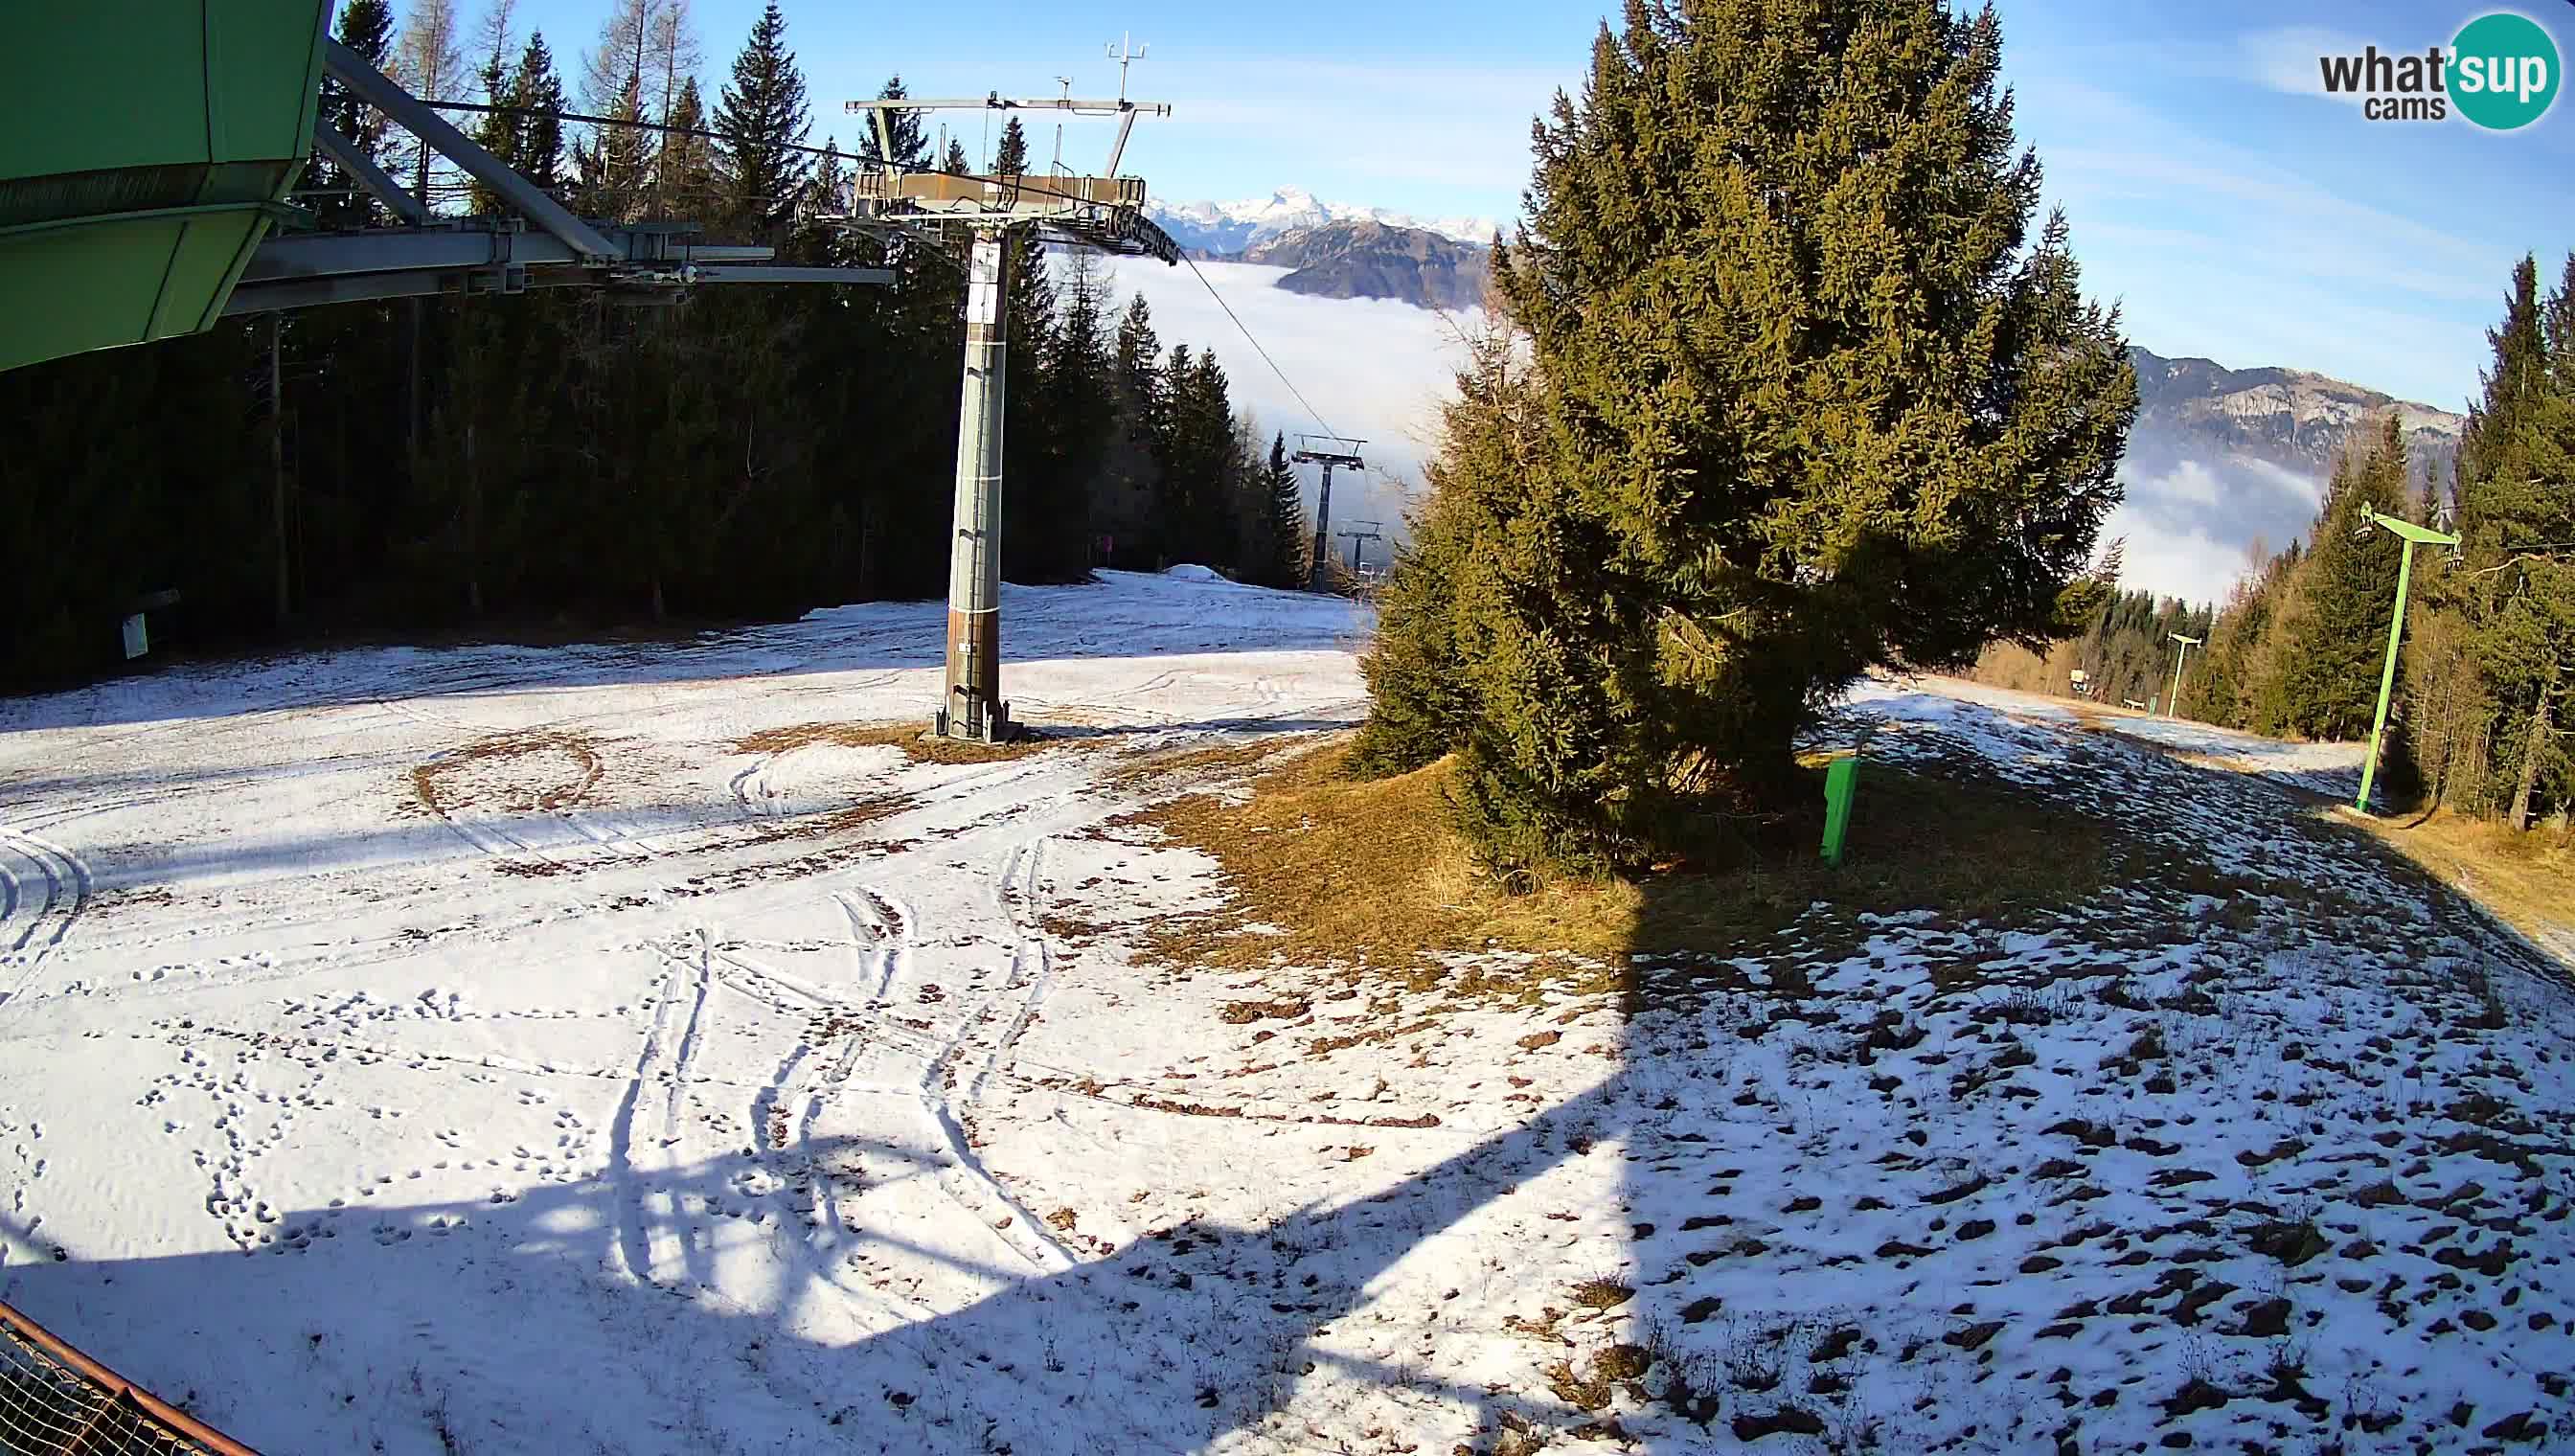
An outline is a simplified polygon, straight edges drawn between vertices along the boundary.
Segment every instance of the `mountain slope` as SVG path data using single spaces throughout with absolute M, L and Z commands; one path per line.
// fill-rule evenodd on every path
M 2396 410 L 2407 434 L 2416 481 L 2436 481 L 2446 490 L 2464 418 L 2320 374 L 2288 368 L 2227 369 L 2201 357 L 2167 358 L 2132 347 L 2141 405 L 2118 475 L 2128 497 L 2104 533 L 2128 536 L 2127 576 L 2134 586 L 2201 601 L 2220 601 L 2257 552 L 2273 551 L 2309 534 L 2334 463 L 2356 432 L 2368 429 L 2386 410 Z
M 2140 389 L 2139 433 L 2171 434 L 2191 441 L 2208 451 L 2238 455 L 2294 470 L 2328 474 L 2351 432 L 2392 408 L 2398 412 L 2420 479 L 2428 466 L 2445 476 L 2465 418 L 2312 372 L 2285 368 L 2227 369 L 2203 358 L 2165 358 L 2134 346 L 2129 351 Z
M 1381 298 L 1437 309 L 1465 309 L 1481 302 L 1489 267 L 1489 248 L 1462 244 L 1426 230 L 1385 225 L 1370 221 L 1340 221 L 1281 234 L 1246 251 L 1241 261 L 1292 269 L 1275 285 L 1290 292 L 1330 298 Z

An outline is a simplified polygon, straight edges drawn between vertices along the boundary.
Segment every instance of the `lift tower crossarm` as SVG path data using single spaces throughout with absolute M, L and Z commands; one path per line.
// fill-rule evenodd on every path
M 622 261 L 620 251 L 591 227 L 522 175 L 471 140 L 345 45 L 325 36 L 321 43 L 325 69 L 360 100 L 375 107 L 486 186 L 502 201 L 585 258 L 605 265 Z
M 1136 119 L 1140 116 L 1170 117 L 1174 108 L 1166 103 L 1064 97 L 1044 98 L 1007 98 L 995 93 L 983 98 L 876 98 L 844 102 L 845 113 L 868 115 L 878 140 L 881 155 L 888 159 L 883 172 L 891 180 L 901 171 L 891 161 L 893 154 L 887 117 L 897 111 L 970 110 L 1049 110 L 1088 116 L 1118 116 L 1121 126 L 1108 158 L 1107 175 L 1114 178 Z
M 1031 98 L 1005 98 L 997 94 L 978 99 L 932 98 L 877 98 L 844 102 L 845 111 L 852 114 L 873 111 L 984 110 L 1060 110 L 1079 114 L 1109 116 L 1129 112 L 1166 118 L 1172 114 L 1171 104 L 1107 99 L 1088 99 L 1067 97 Z
M 1309 562 L 1308 590 L 1319 592 L 1324 589 L 1328 571 L 1329 510 L 1331 477 L 1334 469 L 1363 470 L 1364 462 L 1354 449 L 1365 440 L 1345 437 L 1299 435 L 1300 447 L 1291 457 L 1295 462 L 1321 464 L 1322 470 L 1317 502 L 1315 534 Z M 1323 440 L 1343 449 L 1302 447 L 1301 441 Z

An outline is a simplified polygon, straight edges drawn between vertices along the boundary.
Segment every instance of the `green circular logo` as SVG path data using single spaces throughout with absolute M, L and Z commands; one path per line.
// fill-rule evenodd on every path
M 2495 130 L 2514 130 L 2538 120 L 2549 108 L 2559 88 L 2561 67 L 2558 48 L 2546 28 L 2520 14 L 2500 12 L 2480 16 L 2459 31 L 2453 43 L 2448 91 L 2459 112 L 2476 125 Z

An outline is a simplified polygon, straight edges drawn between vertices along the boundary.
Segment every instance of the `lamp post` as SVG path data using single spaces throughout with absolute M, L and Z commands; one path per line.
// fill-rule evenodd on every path
M 2366 814 L 2385 729 L 2410 583 L 2411 549 L 2416 543 L 2457 547 L 2461 542 L 2459 536 L 2442 534 L 2378 512 L 2364 504 L 2364 515 L 2370 523 L 2388 530 L 2403 540 L 2399 578 L 2372 733 L 2355 808 Z
M 2171 693 L 2166 703 L 2164 715 L 2168 720 L 2175 717 L 2183 669 L 2190 647 L 2200 645 L 2203 640 L 2177 634 L 2169 634 L 2169 639 L 2182 645 L 2176 664 Z

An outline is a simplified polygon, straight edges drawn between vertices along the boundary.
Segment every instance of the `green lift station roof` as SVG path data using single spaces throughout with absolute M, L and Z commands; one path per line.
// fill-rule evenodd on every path
M 331 0 L 82 0 L 23 8 L 0 55 L 0 370 L 86 351 L 200 332 L 214 324 L 251 254 L 287 210 L 282 203 L 312 149 L 322 36 Z

